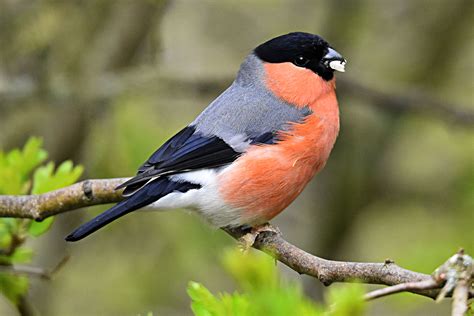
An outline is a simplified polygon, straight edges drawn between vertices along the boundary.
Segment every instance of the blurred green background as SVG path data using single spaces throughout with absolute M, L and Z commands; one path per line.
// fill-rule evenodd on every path
M 430 273 L 462 246 L 472 255 L 474 251 L 474 130 L 472 118 L 465 113 L 474 111 L 474 0 L 407 0 L 403 1 L 347 0 L 308 1 L 298 0 L 226 0 L 58 1 L 2 0 L 0 6 L 0 148 L 6 150 L 23 145 L 30 135 L 41 136 L 52 160 L 60 162 L 69 158 L 85 167 L 85 178 L 123 177 L 133 175 L 137 167 L 164 141 L 188 123 L 231 82 L 241 62 L 251 49 L 269 38 L 292 31 L 305 31 L 320 34 L 348 59 L 347 72 L 339 75 L 338 93 L 341 110 L 341 133 L 327 166 L 290 207 L 273 221 L 289 241 L 306 250 L 327 258 L 343 260 L 380 261 L 390 258 L 407 268 Z M 224 233 L 211 228 L 194 215 L 180 211 L 157 213 L 140 212 L 122 219 L 79 243 L 66 244 L 62 238 L 78 225 L 105 208 L 97 207 L 60 215 L 50 232 L 32 243 L 36 256 L 34 265 L 52 267 L 68 253 L 72 258 L 52 281 L 33 279 L 28 299 L 41 315 L 137 315 L 152 311 L 157 315 L 191 315 L 186 287 L 189 280 L 205 283 L 212 291 L 231 290 L 235 287 L 217 260 L 224 249 L 236 243 Z M 406 294 L 383 299 L 368 305 L 370 315 L 446 315 L 450 304 L 435 305 L 431 300 Z M 301 281 L 308 296 L 318 301 L 326 289 L 314 279 L 280 266 L 287 278 Z M 16 315 L 15 310 L 0 296 L 0 315 Z

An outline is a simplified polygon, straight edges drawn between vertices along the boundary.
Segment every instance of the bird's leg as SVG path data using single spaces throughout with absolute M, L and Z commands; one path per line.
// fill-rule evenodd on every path
M 248 251 L 254 244 L 256 239 L 260 233 L 267 232 L 272 232 L 277 234 L 281 233 L 278 228 L 273 227 L 269 223 L 265 223 L 265 224 L 260 225 L 248 228 L 249 227 L 242 227 L 242 231 L 248 231 L 242 235 L 238 240 L 238 247 L 244 252 Z

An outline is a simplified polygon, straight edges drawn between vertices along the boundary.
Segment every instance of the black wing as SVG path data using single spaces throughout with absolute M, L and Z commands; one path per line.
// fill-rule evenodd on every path
M 232 162 L 241 154 L 235 150 L 219 137 L 213 136 L 205 136 L 199 133 L 191 126 L 187 126 L 166 142 L 156 151 L 151 156 L 139 169 L 135 177 L 120 185 L 117 189 L 125 187 L 124 195 L 130 195 L 140 188 L 152 179 L 164 175 L 169 175 L 187 171 L 221 166 Z

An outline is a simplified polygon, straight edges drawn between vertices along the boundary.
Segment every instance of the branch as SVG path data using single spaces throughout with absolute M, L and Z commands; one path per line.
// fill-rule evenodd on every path
M 364 298 L 367 300 L 371 300 L 382 297 L 397 293 L 410 291 L 409 292 L 435 289 L 440 287 L 440 284 L 435 279 L 431 278 L 431 279 L 422 280 L 422 281 L 402 283 L 373 291 L 366 294 Z
M 40 267 L 24 265 L 0 265 L 0 272 L 5 272 L 18 275 L 26 275 L 34 277 L 38 277 L 42 279 L 51 280 L 56 273 L 66 264 L 70 257 L 66 255 L 62 260 L 57 263 L 56 266 L 51 269 L 47 269 Z
M 467 281 L 465 280 L 460 280 L 459 284 L 455 287 L 453 294 L 452 315 L 453 316 L 462 316 L 466 314 L 468 310 L 469 288 L 471 287 Z
M 123 199 L 120 191 L 115 191 L 114 188 L 129 178 L 115 178 L 113 179 L 89 180 L 83 181 L 64 188 L 38 195 L 0 195 L 0 217 L 28 218 L 40 221 L 48 217 L 58 214 L 88 206 L 119 202 Z
M 472 293 L 474 277 L 474 263 L 473 258 L 465 254 L 463 249 L 460 249 L 458 253 L 450 258 L 434 272 L 434 278 L 438 279 L 442 278 L 446 280 L 445 284 L 437 297 L 437 301 L 442 300 L 448 293 L 452 292 L 453 299 L 452 310 L 452 316 L 461 316 L 465 315 L 468 309 L 468 300 L 471 295 L 472 298 Z
M 336 282 L 350 282 L 356 280 L 369 284 L 379 284 L 392 286 L 400 285 L 399 291 L 407 291 L 432 298 L 436 298 L 440 292 L 440 288 L 449 280 L 447 272 L 439 273 L 433 276 L 404 269 L 396 265 L 393 261 L 387 260 L 383 263 L 346 262 L 329 260 L 315 256 L 304 251 L 284 240 L 281 233 L 265 231 L 258 235 L 253 245 L 256 249 L 268 251 L 278 260 L 300 274 L 305 274 L 316 278 L 326 285 Z M 88 206 L 117 202 L 122 199 L 121 192 L 113 189 L 118 185 L 124 182 L 126 178 L 117 178 L 113 179 L 105 179 L 87 180 L 61 189 L 38 195 L 12 196 L 0 196 L 0 217 L 6 217 L 29 218 L 39 221 L 54 215 Z M 233 238 L 241 238 L 244 233 L 239 229 L 226 230 Z M 430 284 L 434 287 L 421 287 L 411 286 L 410 283 L 419 284 Z M 471 287 L 472 275 L 468 284 L 468 296 L 473 297 Z M 437 285 L 432 284 L 433 280 Z M 393 290 L 388 291 L 399 292 Z
M 473 296 L 472 290 L 472 285 L 474 277 L 474 266 L 473 259 L 469 256 L 465 254 L 463 248 L 456 254 L 450 258 L 434 272 L 432 278 L 422 281 L 404 283 L 373 291 L 365 295 L 365 299 L 369 300 L 405 291 L 422 290 L 435 289 L 444 284 L 436 299 L 439 303 L 447 294 L 452 292 L 453 300 L 453 304 L 452 315 L 463 315 L 467 310 L 469 296 Z
M 300 274 L 305 274 L 314 277 L 327 286 L 335 282 L 352 282 L 356 281 L 368 284 L 395 285 L 410 282 L 425 282 L 432 281 L 433 277 L 430 275 L 407 270 L 400 267 L 390 260 L 380 263 L 344 262 L 324 259 L 308 253 L 284 240 L 280 233 L 264 231 L 258 235 L 253 246 L 254 248 L 268 252 L 281 262 Z M 413 289 L 407 289 L 407 291 L 432 298 L 436 298 L 439 290 Z M 235 238 L 239 238 L 243 235 L 236 231 L 229 231 L 228 233 Z

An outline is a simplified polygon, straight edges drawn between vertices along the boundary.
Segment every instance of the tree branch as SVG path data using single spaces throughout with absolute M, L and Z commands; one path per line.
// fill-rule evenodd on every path
M 300 274 L 305 274 L 314 277 L 327 286 L 335 282 L 352 282 L 357 281 L 369 284 L 394 285 L 410 282 L 425 282 L 433 280 L 433 276 L 408 270 L 401 268 L 392 261 L 388 260 L 382 263 L 343 262 L 324 259 L 308 253 L 284 240 L 281 234 L 273 232 L 264 231 L 258 235 L 253 246 L 254 248 L 268 252 L 281 262 Z M 440 290 L 411 289 L 407 289 L 408 291 L 435 299 Z M 239 238 L 243 235 L 236 231 L 228 231 L 229 234 L 235 238 Z
M 30 218 L 39 221 L 51 216 L 73 210 L 89 206 L 118 202 L 122 200 L 121 191 L 115 191 L 114 188 L 129 178 L 115 178 L 113 179 L 86 180 L 67 187 L 42 194 L 36 195 L 0 195 L 0 217 Z
M 315 277 L 325 285 L 329 285 L 334 282 L 350 282 L 355 280 L 370 284 L 379 284 L 392 286 L 400 285 L 394 290 L 385 290 L 391 293 L 402 291 L 406 291 L 433 298 L 437 297 L 446 280 L 452 280 L 452 274 L 446 272 L 447 263 L 443 265 L 435 276 L 416 272 L 401 268 L 390 260 L 380 263 L 343 262 L 324 259 L 308 253 L 284 240 L 280 233 L 264 231 L 257 236 L 253 247 L 260 250 L 268 251 L 278 260 L 300 274 L 304 274 Z M 88 206 L 117 202 L 122 199 L 121 192 L 113 189 L 118 185 L 124 182 L 127 178 L 116 178 L 112 179 L 103 179 L 87 180 L 61 189 L 38 195 L 12 196 L 0 196 L 0 217 L 7 217 L 28 218 L 40 221 L 50 216 Z M 224 230 L 235 238 L 241 238 L 244 233 L 241 229 Z M 468 282 L 468 296 L 473 297 L 471 286 L 473 276 L 469 274 L 470 278 Z M 413 284 L 431 285 L 425 287 L 413 286 Z M 383 296 L 376 293 L 373 298 Z
M 439 288 L 440 284 L 435 279 L 431 278 L 431 279 L 422 280 L 422 281 L 403 283 L 372 291 L 366 294 L 365 297 L 366 300 L 371 300 L 382 297 L 397 293 L 409 291 L 418 291 L 434 289 Z
M 56 266 L 49 270 L 41 267 L 32 266 L 24 265 L 0 265 L 0 272 L 5 272 L 18 275 L 26 275 L 36 277 L 38 277 L 42 279 L 51 280 L 56 273 L 64 266 L 69 259 L 69 256 L 65 256 L 62 260 L 57 263 Z

